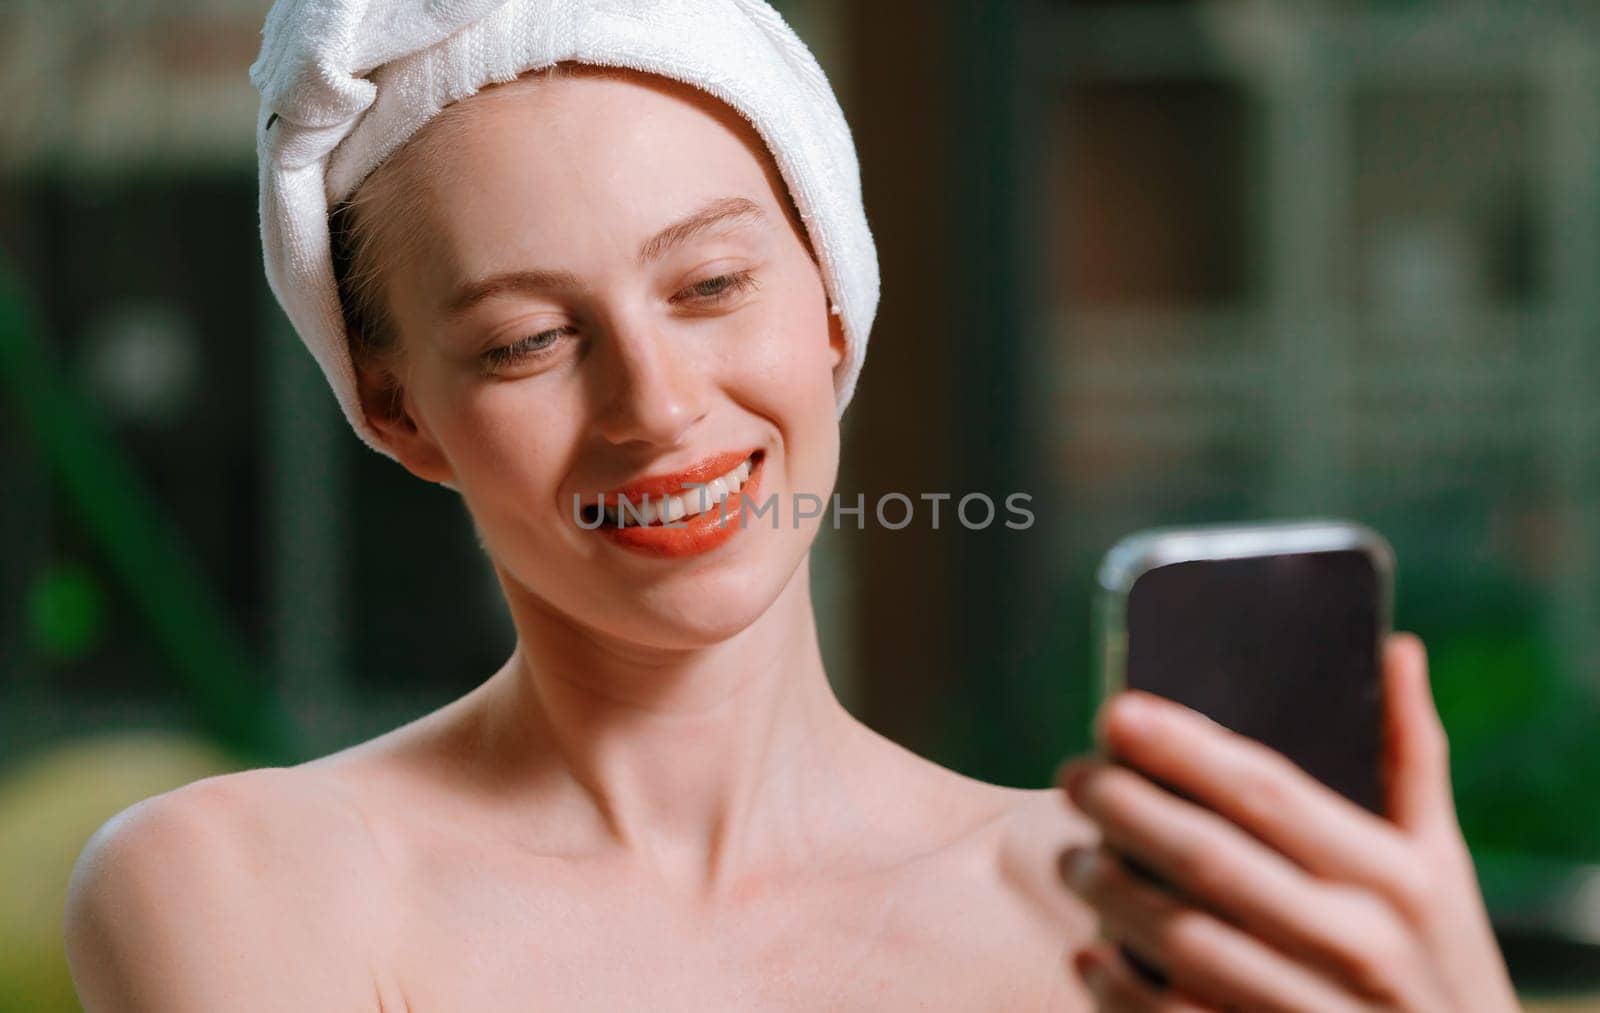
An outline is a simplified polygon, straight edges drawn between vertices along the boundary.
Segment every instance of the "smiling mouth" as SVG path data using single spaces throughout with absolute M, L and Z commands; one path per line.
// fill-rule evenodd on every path
M 748 483 L 764 457 L 764 451 L 757 450 L 723 474 L 707 479 L 700 488 L 683 488 L 679 494 L 665 494 L 615 497 L 603 496 L 604 508 L 599 503 L 583 506 L 581 514 L 585 527 L 604 529 L 674 526 L 705 514 L 717 514 L 724 499 L 737 504 L 738 494 Z

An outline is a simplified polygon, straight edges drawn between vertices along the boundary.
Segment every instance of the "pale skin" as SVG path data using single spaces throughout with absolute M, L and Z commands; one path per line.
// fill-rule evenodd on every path
M 578 75 L 465 99 L 451 141 L 410 184 L 428 190 L 416 255 L 397 259 L 386 290 L 405 341 L 398 411 L 382 408 L 385 377 L 362 370 L 367 413 L 408 471 L 461 491 L 504 592 L 518 644 L 503 666 L 471 693 L 392 733 L 313 762 L 207 779 L 136 805 L 105 824 L 81 856 L 69 897 L 66 947 L 87 1010 L 1089 1010 L 1094 1009 L 1514 1009 L 1455 821 L 1419 644 L 1399 638 L 1385 654 L 1400 820 L 1357 820 L 1338 797 L 1178 709 L 1168 737 L 1135 737 L 1121 698 L 1101 718 L 1128 761 L 1182 777 L 1220 816 L 1160 793 L 1133 769 L 1091 766 L 1072 789 L 1019 790 L 976 782 L 912 754 L 856 721 L 834 697 L 821 662 L 806 570 L 817 521 L 752 526 L 705 556 L 661 560 L 627 552 L 575 524 L 570 498 L 750 444 L 766 452 L 763 494 L 831 493 L 839 449 L 833 378 L 845 341 L 802 231 L 785 215 L 782 182 L 744 121 L 694 90 L 651 78 Z M 1078 893 L 1061 880 L 1059 857 L 1104 835 L 1132 854 L 1175 855 L 1201 826 L 1220 842 L 1215 869 L 1191 862 L 1212 908 L 1244 925 L 1224 946 L 1196 927 L 1173 936 L 1145 897 L 1106 864 Z M 1095 938 L 1102 924 L 1174 968 L 1175 990 L 1140 995 Z M 1236 827 L 1264 817 L 1248 803 L 1265 783 L 1298 819 L 1249 847 Z M 451 315 L 452 292 L 494 274 L 539 269 L 550 273 Z M 1350 962 L 1370 926 L 1402 956 Z M 1110 975 L 1092 991 L 1073 956 L 1088 948 Z M 714 206 L 744 209 L 690 229 L 662 230 Z
M 1423 643 L 1412 634 L 1391 635 L 1383 650 L 1387 781 L 1384 819 L 1327 790 L 1280 755 L 1221 728 L 1199 714 L 1145 693 L 1122 693 L 1101 712 L 1100 738 L 1117 754 L 1210 807 L 1184 801 L 1130 770 L 1089 759 L 1068 762 L 1057 778 L 1079 810 L 1096 824 L 1103 847 L 1072 849 L 1061 858 L 1065 878 L 1101 916 L 1107 941 L 1082 949 L 1075 960 L 1104 1009 L 1169 1011 L 1242 1010 L 1411 1011 L 1511 1011 L 1519 1008 L 1493 935 L 1453 806 L 1445 732 L 1432 702 Z M 1116 943 L 1164 971 L 1171 984 L 1160 991 L 1132 972 Z M 1133 856 L 1174 888 L 1157 889 L 1133 876 L 1118 854 Z

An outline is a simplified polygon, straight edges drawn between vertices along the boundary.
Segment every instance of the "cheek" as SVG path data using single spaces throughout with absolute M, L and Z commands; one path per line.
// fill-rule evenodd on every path
M 801 425 L 802 420 L 821 411 L 822 419 L 834 420 L 833 357 L 829 344 L 826 304 L 819 291 L 813 299 L 809 291 L 775 303 L 758 328 L 735 336 L 738 350 L 729 365 L 740 392 L 787 426 Z
M 829 342 L 829 323 L 826 302 L 819 287 L 775 307 L 767 326 L 755 334 L 746 334 L 747 350 L 742 356 L 730 393 L 746 410 L 767 420 L 777 429 L 782 446 L 781 472 L 769 472 L 768 492 L 829 496 L 837 476 L 839 441 L 837 405 L 833 379 L 834 355 Z
M 530 495 L 553 494 L 580 435 L 572 421 L 580 416 L 576 405 L 566 404 L 567 394 L 563 386 L 532 381 L 489 383 L 470 377 L 442 377 L 434 375 L 419 390 L 429 425 L 463 481 L 491 501 L 503 497 L 525 511 Z

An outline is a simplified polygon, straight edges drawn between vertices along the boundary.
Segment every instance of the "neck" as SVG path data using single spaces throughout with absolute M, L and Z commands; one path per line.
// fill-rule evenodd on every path
M 604 639 L 518 594 L 509 596 L 520 640 L 511 659 L 484 687 L 482 719 L 488 752 L 508 783 L 537 794 L 543 808 L 579 836 L 562 838 L 578 849 L 621 847 L 629 859 L 675 886 L 703 896 L 719 895 L 748 874 L 794 868 L 816 860 L 819 826 L 839 827 L 840 818 L 865 826 L 866 814 L 842 794 L 858 778 L 862 726 L 840 705 L 825 677 L 810 598 L 807 563 L 802 563 L 772 606 L 754 624 L 720 644 L 691 650 L 648 651 Z

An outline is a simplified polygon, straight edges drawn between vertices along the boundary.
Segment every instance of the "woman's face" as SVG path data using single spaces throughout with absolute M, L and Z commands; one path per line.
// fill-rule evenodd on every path
M 605 77 L 582 74 L 509 85 L 464 101 L 450 120 L 450 140 L 406 171 L 427 206 L 410 252 L 386 277 L 386 297 L 401 337 L 404 416 L 398 422 L 375 420 L 410 471 L 460 489 L 488 552 L 515 593 L 609 637 L 662 648 L 712 644 L 746 627 L 770 605 L 805 558 L 819 519 L 796 519 L 795 503 L 816 514 L 805 493 L 829 502 L 838 463 L 838 430 L 832 374 L 843 353 L 843 338 L 802 233 L 786 212 L 783 186 L 753 131 L 736 113 L 691 87 L 648 76 Z M 635 506 L 677 489 L 688 511 L 700 509 L 700 495 L 683 485 L 752 469 L 743 491 L 776 510 L 738 522 L 734 495 L 722 526 L 716 502 L 699 521 L 687 515 L 672 528 L 640 528 L 630 513 L 621 527 L 575 508 L 629 487 Z

